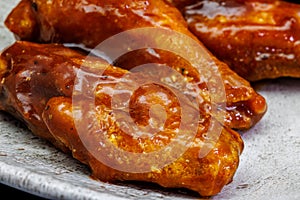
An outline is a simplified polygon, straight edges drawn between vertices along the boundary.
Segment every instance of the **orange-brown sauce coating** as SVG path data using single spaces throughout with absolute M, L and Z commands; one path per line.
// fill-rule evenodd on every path
M 77 0 L 67 1 L 55 0 L 51 1 L 41 0 L 23 0 L 11 13 L 7 18 L 6 23 L 7 27 L 22 39 L 38 42 L 50 42 L 73 43 L 83 44 L 89 47 L 95 47 L 104 40 L 113 35 L 129 29 L 144 27 L 161 27 L 170 29 L 185 34 L 194 39 L 197 40 L 195 36 L 189 31 L 186 23 L 180 12 L 174 7 L 161 0 L 109 1 L 87 1 Z M 248 129 L 257 123 L 263 116 L 267 109 L 266 102 L 262 96 L 255 92 L 249 83 L 234 72 L 225 64 L 216 59 L 211 53 L 205 50 L 218 67 L 222 77 L 226 93 L 226 97 L 227 107 L 224 122 L 229 126 L 236 129 Z M 198 79 L 197 74 L 193 73 L 193 66 L 172 55 L 158 50 L 153 50 L 158 57 L 144 51 L 134 52 L 121 61 L 116 63 L 118 67 L 129 69 L 145 62 L 166 64 L 181 72 L 183 68 L 186 73 L 185 76 L 192 81 L 196 82 Z M 206 49 L 200 41 L 196 41 L 205 49 Z M 22 26 L 22 20 L 26 26 Z M 22 35 L 27 35 L 23 39 Z
M 111 182 L 121 180 L 147 181 L 157 183 L 165 187 L 186 188 L 195 191 L 204 196 L 210 196 L 218 193 L 227 184 L 232 180 L 239 163 L 239 156 L 243 149 L 243 142 L 239 134 L 229 128 L 223 126 L 209 113 L 203 113 L 201 120 L 194 122 L 196 132 L 188 149 L 173 162 L 160 169 L 154 168 L 149 172 L 133 173 L 116 169 L 101 162 L 97 156 L 106 151 L 106 145 L 101 145 L 106 137 L 113 146 L 127 152 L 146 153 L 159 150 L 169 144 L 172 139 L 181 142 L 181 138 L 176 138 L 177 130 L 180 123 L 182 109 L 175 95 L 166 88 L 156 84 L 147 84 L 142 86 L 132 94 L 129 105 L 131 118 L 141 128 L 151 124 L 148 113 L 152 105 L 160 105 L 166 112 L 166 122 L 161 124 L 159 114 L 152 110 L 152 119 L 163 127 L 159 132 L 144 138 L 136 136 L 137 132 L 126 133 L 121 127 L 111 103 L 112 95 L 111 90 L 126 97 L 127 91 L 116 89 L 116 81 L 121 80 L 127 83 L 125 75 L 128 71 L 109 65 L 101 59 L 95 58 L 89 65 L 84 62 L 85 56 L 61 45 L 49 44 L 36 44 L 28 42 L 16 42 L 1 54 L 1 94 L 0 109 L 10 113 L 24 122 L 33 133 L 48 140 L 64 151 L 71 153 L 77 159 L 91 168 L 93 176 L 98 179 Z M 95 98 L 94 102 L 79 99 L 75 107 L 73 95 L 76 76 L 79 70 L 95 73 L 98 69 L 105 69 L 102 75 L 97 78 L 97 86 L 93 94 Z M 210 126 L 214 126 L 221 131 L 218 140 L 212 142 L 213 148 L 207 156 L 199 158 L 199 152 L 203 147 L 203 143 Z M 136 160 L 136 168 L 142 167 L 146 161 L 141 158 Z M 162 154 L 161 159 L 170 157 L 178 153 L 170 151 L 169 154 Z M 76 115 L 76 106 L 81 106 L 82 115 Z M 188 132 L 183 132 L 183 143 L 189 136 Z M 191 107 L 196 115 L 199 111 L 197 107 Z M 140 78 L 143 74 L 134 74 Z M 106 159 L 107 154 L 101 158 Z M 121 163 L 109 163 L 115 165 Z M 88 88 L 88 84 L 83 85 Z M 84 129 L 87 125 L 89 129 Z M 83 91 L 87 91 L 84 87 Z
M 231 0 L 224 1 L 214 0 L 207 0 L 205 1 L 200 1 L 196 4 L 186 7 L 182 12 L 189 25 L 190 30 L 200 39 L 209 50 L 221 60 L 225 62 L 236 72 L 241 76 L 250 81 L 256 81 L 264 79 L 270 79 L 282 77 L 300 77 L 300 18 L 299 14 L 300 10 L 300 5 L 282 1 L 249 0 L 245 1 Z

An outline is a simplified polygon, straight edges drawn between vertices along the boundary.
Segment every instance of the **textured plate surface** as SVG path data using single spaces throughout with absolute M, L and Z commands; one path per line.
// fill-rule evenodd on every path
M 300 79 L 292 79 L 287 78 L 260 82 L 253 86 L 268 100 L 268 111 L 264 118 L 254 127 L 249 131 L 241 133 L 245 143 L 245 147 L 239 167 L 232 183 L 226 186 L 220 194 L 212 198 L 216 200 L 223 199 L 272 199 L 293 200 L 300 199 Z M 36 137 L 17 121 L 8 115 L 0 112 L 0 182 L 43 197 L 54 199 L 170 199 L 200 199 L 196 194 L 181 190 L 166 190 L 155 185 L 130 183 L 110 184 L 92 180 L 89 176 L 89 169 L 72 158 L 60 152 L 44 141 Z M 14 39 L 11 33 L 4 27 L 3 22 L 9 12 L 19 1 L 15 0 L 0 0 L 0 51 L 4 48 L 13 43 Z

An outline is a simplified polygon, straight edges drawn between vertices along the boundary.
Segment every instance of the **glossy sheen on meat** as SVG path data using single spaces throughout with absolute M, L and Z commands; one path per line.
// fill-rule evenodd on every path
M 193 137 L 189 136 L 188 130 L 181 135 L 181 139 L 177 137 L 182 110 L 181 105 L 175 95 L 169 92 L 167 88 L 157 84 L 146 84 L 141 86 L 132 94 L 129 105 L 130 116 L 138 127 L 155 126 L 156 121 L 159 125 L 160 114 L 156 113 L 156 109 L 152 110 L 151 121 L 148 113 L 152 105 L 158 105 L 165 110 L 166 116 L 165 122 L 158 133 L 144 137 L 137 137 L 138 132 L 126 133 L 120 125 L 116 113 L 113 109 L 112 96 L 115 92 L 123 97 L 128 96 L 128 91 L 115 88 L 120 82 L 131 83 L 124 75 L 130 74 L 134 77 L 143 78 L 143 74 L 134 74 L 122 69 L 110 65 L 102 59 L 94 58 L 85 63 L 86 56 L 78 52 L 57 44 L 38 44 L 22 41 L 18 41 L 1 53 L 0 61 L 1 77 L 0 109 L 10 113 L 24 122 L 33 133 L 52 142 L 55 146 L 66 152 L 72 153 L 73 157 L 90 167 L 94 178 L 110 182 L 131 180 L 153 182 L 165 187 L 180 188 L 185 188 L 196 191 L 203 196 L 210 196 L 219 193 L 225 185 L 231 182 L 239 163 L 239 157 L 243 149 L 243 141 L 238 133 L 222 125 L 209 113 L 204 113 L 199 121 L 190 124 L 189 128 L 194 127 L 196 131 Z M 188 148 L 172 162 L 160 168 L 150 166 L 150 171 L 137 173 L 121 170 L 115 166 L 126 166 L 127 159 L 116 156 L 115 148 L 142 155 L 167 147 L 172 140 L 185 144 L 189 137 L 191 138 Z M 96 98 L 90 102 L 85 99 L 76 99 L 78 104 L 74 105 L 74 95 L 76 80 L 79 72 L 91 75 L 86 77 L 82 90 L 84 96 Z M 207 140 L 211 149 L 206 156 L 202 157 L 199 153 L 204 147 L 208 131 L 211 126 L 221 131 L 217 140 Z M 135 164 L 129 163 L 132 168 L 140 169 L 149 162 L 154 161 L 136 157 Z M 98 80 L 95 89 L 89 95 L 89 78 Z M 189 107 L 192 115 L 202 114 L 198 107 Z M 178 153 L 171 151 L 167 154 L 162 154 L 158 160 L 173 156 Z M 106 140 L 112 145 L 111 149 L 104 145 Z M 96 76 L 99 69 L 104 71 L 100 76 Z M 111 160 L 110 153 L 115 159 Z M 184 98 L 183 103 L 189 100 Z M 194 115 L 188 119 L 192 120 Z
M 222 77 L 226 93 L 226 97 L 220 104 L 226 102 L 226 107 L 223 111 L 225 116 L 223 120 L 227 126 L 237 129 L 248 129 L 256 124 L 263 116 L 267 109 L 266 103 L 265 99 L 254 90 L 249 83 L 234 72 L 224 63 L 217 60 L 187 28 L 187 24 L 179 11 L 170 4 L 160 0 L 112 0 L 108 1 L 94 0 L 73 0 L 69 1 L 57 0 L 48 1 L 46 0 L 22 0 L 6 19 L 6 25 L 19 39 L 45 43 L 57 42 L 62 43 L 72 43 L 83 44 L 88 47 L 92 48 L 96 46 L 104 40 L 120 32 L 136 28 L 147 27 L 155 27 L 166 28 L 184 34 L 197 41 L 210 56 L 212 61 L 216 64 Z M 184 61 L 179 57 L 173 57 L 170 53 L 155 49 L 152 49 L 152 53 L 142 50 L 130 54 L 117 61 L 115 65 L 122 68 L 129 69 L 141 64 L 148 63 L 154 63 L 167 64 L 180 72 L 190 80 L 196 82 L 198 78 L 193 71 L 193 67 Z M 181 44 L 176 48 L 182 48 Z
M 281 1 L 265 0 L 248 0 L 244 1 L 234 0 L 204 0 L 185 8 L 181 9 L 190 29 L 216 57 L 228 64 L 231 68 L 241 76 L 250 81 L 256 81 L 264 79 L 270 79 L 282 77 L 300 77 L 300 5 L 298 4 Z

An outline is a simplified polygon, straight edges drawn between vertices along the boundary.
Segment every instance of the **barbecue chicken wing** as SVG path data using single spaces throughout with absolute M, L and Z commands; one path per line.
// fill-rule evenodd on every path
M 68 1 L 56 0 L 49 1 L 45 0 L 22 0 L 18 6 L 10 13 L 6 20 L 6 25 L 19 39 L 45 43 L 53 42 L 82 44 L 92 49 L 104 40 L 118 33 L 128 30 L 144 27 L 155 27 L 166 28 L 187 35 L 204 48 L 206 53 L 210 55 L 211 59 L 217 66 L 222 77 L 226 93 L 226 98 L 220 104 L 226 102 L 225 115 L 224 119 L 226 125 L 236 129 L 248 129 L 257 123 L 263 116 L 267 109 L 265 99 L 254 90 L 249 83 L 234 72 L 224 63 L 216 59 L 188 29 L 185 21 L 181 14 L 175 7 L 161 0 L 117 0 L 104 1 L 100 0 L 72 0 Z M 129 69 L 145 63 L 155 63 L 166 64 L 181 72 L 190 80 L 196 82 L 199 80 L 196 73 L 193 72 L 194 68 L 190 64 L 185 62 L 180 57 L 158 49 L 148 49 L 132 52 L 116 61 L 114 65 L 122 68 Z M 178 44 L 177 49 L 183 46 Z
M 264 79 L 270 79 L 282 77 L 300 77 L 300 5 L 288 2 L 274 0 L 207 0 L 201 1 L 199 0 L 196 4 L 188 6 L 181 10 L 187 22 L 190 29 L 218 59 L 225 62 L 236 72 L 241 76 L 250 81 L 256 81 Z
M 132 74 L 132 78 L 143 79 L 143 73 L 135 72 L 136 74 L 127 71 L 107 64 L 107 62 L 99 58 L 93 58 L 85 63 L 86 56 L 76 51 L 57 44 L 40 44 L 23 41 L 18 41 L 2 52 L 0 59 L 0 76 L 1 80 L 0 109 L 10 113 L 24 122 L 33 133 L 52 142 L 55 146 L 66 152 L 72 153 L 73 157 L 90 167 L 93 177 L 108 182 L 131 180 L 153 182 L 165 187 L 192 189 L 204 197 L 214 195 L 221 191 L 223 187 L 231 181 L 237 169 L 240 155 L 243 149 L 243 141 L 238 133 L 222 125 L 208 112 L 203 114 L 200 108 L 189 106 L 187 97 L 179 103 L 175 95 L 166 88 L 158 84 L 143 84 L 137 90 L 130 94 L 129 111 L 135 125 L 142 130 L 147 126 L 156 129 L 159 123 L 159 131 L 154 134 L 147 132 L 146 136 L 140 135 L 138 129 L 129 129 L 133 132 L 127 133 L 121 125 L 123 120 L 118 119 L 118 111 L 122 113 L 122 109 L 113 107 L 112 99 L 114 94 L 119 94 L 121 99 L 129 95 L 128 90 L 116 87 L 119 83 L 129 84 L 133 81 L 128 79 L 127 74 Z M 197 119 L 192 115 L 202 114 L 198 121 L 189 124 L 188 128 L 180 128 L 182 110 L 182 104 L 188 105 L 186 109 L 191 111 L 187 120 Z M 155 152 L 165 147 L 169 146 L 175 142 L 175 147 L 165 153 L 160 153 L 158 157 L 142 157 L 150 152 Z M 215 140 L 206 140 L 209 127 L 213 126 L 215 131 L 220 131 L 219 138 Z M 158 120 L 162 114 L 158 108 L 151 109 L 151 105 L 157 105 L 165 110 L 166 119 L 162 125 Z M 160 168 L 155 165 L 156 162 L 175 156 L 174 160 Z M 78 84 L 75 80 L 78 74 L 85 74 L 81 90 L 78 90 Z M 122 156 L 121 152 L 126 152 L 138 154 L 135 160 Z M 204 148 L 206 143 L 211 149 L 206 156 L 200 156 L 199 152 Z M 183 152 L 176 147 L 182 145 L 189 147 Z M 144 168 L 146 171 L 131 172 L 130 168 L 137 170 Z M 191 136 L 189 132 L 194 126 L 195 134 Z M 83 90 L 83 99 L 76 94 Z M 95 90 L 88 90 L 91 84 Z M 103 70 L 103 74 L 97 74 L 99 70 Z M 94 96 L 91 102 L 86 100 Z M 92 83 L 96 83 L 95 88 Z M 177 83 L 173 83 L 175 87 Z

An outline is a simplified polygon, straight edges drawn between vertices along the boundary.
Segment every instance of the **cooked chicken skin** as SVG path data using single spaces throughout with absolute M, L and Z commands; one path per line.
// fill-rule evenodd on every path
M 300 77 L 300 5 L 293 3 L 281 1 L 259 0 L 205 0 L 189 6 L 184 9 L 181 9 L 190 29 L 218 59 L 228 64 L 230 68 L 249 81 L 256 81 L 264 79 L 270 79 L 282 77 Z
M 140 129 L 148 125 L 152 128 L 153 124 L 148 113 L 152 105 L 158 105 L 166 111 L 166 120 L 159 132 L 142 137 L 137 137 L 138 132 L 126 133 L 117 118 L 117 112 L 113 110 L 112 97 L 114 92 L 122 97 L 127 96 L 127 90 L 122 90 L 115 87 L 119 82 L 130 83 L 124 75 L 128 74 L 143 79 L 143 74 L 138 73 L 134 74 L 122 69 L 110 65 L 100 58 L 94 58 L 88 62 L 84 62 L 87 56 L 58 44 L 37 44 L 24 41 L 18 41 L 3 51 L 0 58 L 1 80 L 0 109 L 10 113 L 24 122 L 33 133 L 52 142 L 55 146 L 66 152 L 72 153 L 73 157 L 90 167 L 93 176 L 99 180 L 112 182 L 129 180 L 153 182 L 165 187 L 180 188 L 185 188 L 196 191 L 203 196 L 210 196 L 219 193 L 225 185 L 231 182 L 239 163 L 239 156 L 243 149 L 243 141 L 238 133 L 222 125 L 209 113 L 204 113 L 198 121 L 190 124 L 189 129 L 194 126 L 196 133 L 191 137 L 188 131 L 178 132 L 182 109 L 175 95 L 166 88 L 158 84 L 145 84 L 138 88 L 131 96 L 129 107 L 131 117 Z M 159 150 L 169 145 L 173 140 L 188 146 L 185 152 L 178 153 L 176 148 L 165 154 L 161 154 L 158 161 L 175 155 L 179 157 L 159 168 L 155 165 L 146 166 L 154 160 L 145 159 L 142 155 Z M 90 75 L 85 77 L 83 87 L 83 99 L 76 99 L 82 94 L 75 88 L 79 84 L 75 81 L 79 72 Z M 221 131 L 217 140 L 206 140 L 208 130 L 212 126 Z M 141 155 L 133 161 L 125 157 L 119 157 L 116 149 Z M 199 152 L 208 141 L 211 149 L 206 156 L 200 156 Z M 89 76 L 97 80 L 96 88 L 89 94 Z M 135 173 L 126 168 L 127 164 L 135 169 L 148 168 L 148 171 Z M 198 107 L 189 107 L 190 115 L 202 114 Z M 160 117 L 153 110 L 151 118 L 155 123 Z M 85 97 L 95 97 L 90 101 L 86 101 Z M 103 73 L 98 76 L 97 71 L 103 69 Z M 127 170 L 120 170 L 124 165 Z M 175 137 L 179 134 L 183 138 Z M 184 98 L 183 102 L 189 100 Z M 191 116 L 189 120 L 195 118 Z
M 55 0 L 50 1 L 42 0 L 22 0 L 6 19 L 6 25 L 19 39 L 45 43 L 54 42 L 83 44 L 88 47 L 93 48 L 109 37 L 114 35 L 123 31 L 144 27 L 157 27 L 170 29 L 184 34 L 197 41 L 216 64 L 222 77 L 226 93 L 226 97 L 222 103 L 226 102 L 226 109 L 223 111 L 225 116 L 224 121 L 225 125 L 235 129 L 248 129 L 252 127 L 262 118 L 266 111 L 267 107 L 265 99 L 254 90 L 249 83 L 234 72 L 224 63 L 216 59 L 188 29 L 185 21 L 181 14 L 176 8 L 161 0 L 137 0 L 133 1 L 125 0 L 118 1 L 114 0 L 107 1 L 95 0 L 73 0 L 69 1 Z M 193 73 L 194 68 L 179 57 L 157 49 L 152 49 L 153 54 L 142 50 L 130 54 L 116 61 L 115 65 L 122 68 L 129 69 L 141 64 L 148 63 L 155 63 L 166 64 L 181 72 L 190 80 L 196 82 L 200 79 L 197 74 Z M 177 48 L 183 48 L 179 44 Z

